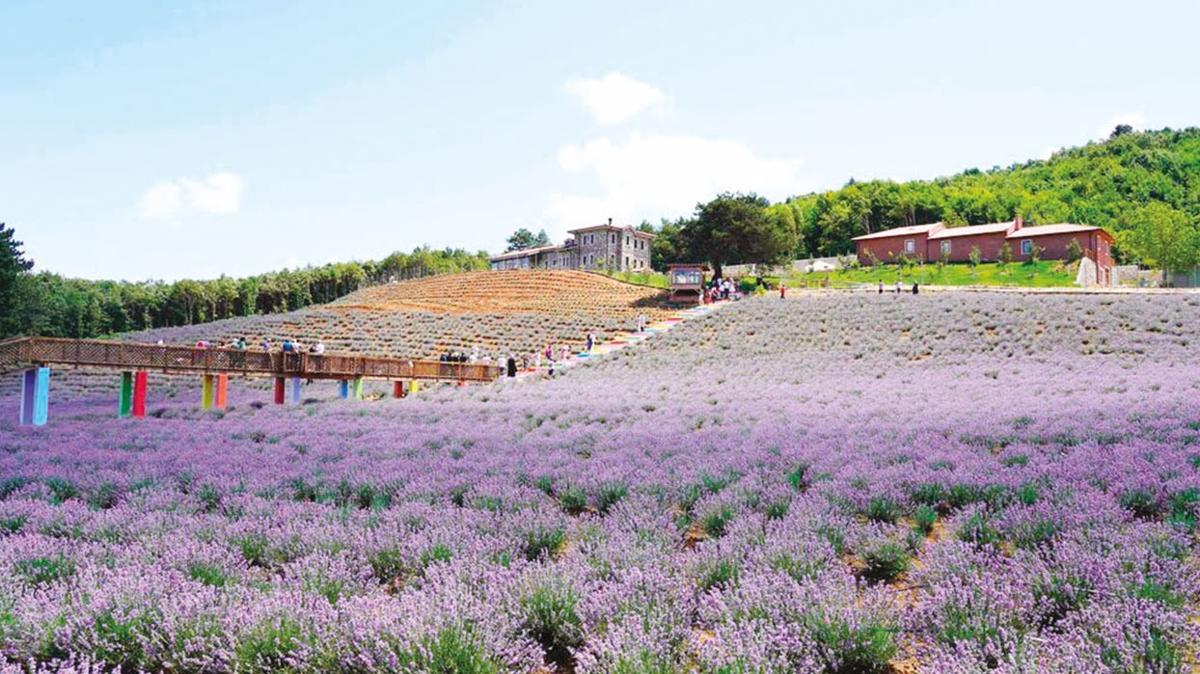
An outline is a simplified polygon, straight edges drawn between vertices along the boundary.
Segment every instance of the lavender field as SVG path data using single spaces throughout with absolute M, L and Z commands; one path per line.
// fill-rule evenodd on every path
M 305 405 L 277 408 L 257 388 L 236 388 L 227 413 L 203 413 L 182 396 L 152 402 L 152 419 L 114 420 L 115 395 L 82 397 L 54 407 L 44 429 L 17 428 L 14 395 L 0 400 L 0 671 L 347 672 L 703 674 L 926 672 L 1196 672 L 1200 603 L 1197 518 L 1200 513 L 1200 295 L 836 294 L 746 300 L 557 379 L 431 390 L 403 401 L 337 401 L 333 385 L 309 386 Z

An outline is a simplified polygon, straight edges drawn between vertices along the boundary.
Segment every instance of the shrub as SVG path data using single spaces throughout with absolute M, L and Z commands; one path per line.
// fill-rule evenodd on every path
M 993 545 L 1003 540 L 1000 532 L 993 526 L 985 513 L 977 512 L 969 517 L 961 526 L 957 533 L 959 539 L 980 546 Z
M 1136 516 L 1145 519 L 1153 518 L 1159 513 L 1160 505 L 1155 495 L 1147 489 L 1138 488 L 1124 491 L 1118 498 L 1120 505 L 1130 511 Z
M 799 556 L 788 553 L 780 553 L 771 558 L 770 563 L 773 568 L 786 574 L 795 580 L 800 581 L 815 578 L 826 568 L 825 560 L 820 557 Z
M 229 579 L 223 570 L 218 565 L 199 562 L 191 562 L 187 568 L 187 574 L 189 578 L 200 583 L 214 587 L 222 587 L 226 585 Z
M 898 649 L 895 637 L 896 629 L 871 618 L 854 625 L 842 619 L 819 618 L 808 621 L 807 625 L 824 661 L 824 671 L 833 673 L 878 674 L 891 671 L 889 662 L 896 654 Z
M 371 552 L 368 556 L 368 563 L 375 578 L 384 583 L 390 583 L 404 575 L 408 568 L 401 550 L 395 548 L 384 548 Z
M 733 509 L 728 506 L 723 506 L 707 513 L 701 518 L 700 525 L 705 534 L 712 538 L 718 538 L 722 536 L 726 533 L 728 523 L 733 519 L 734 515 Z
M 787 500 L 778 500 L 768 503 L 764 509 L 764 514 L 767 519 L 772 520 L 778 520 L 784 518 L 788 513 L 790 505 Z
M 1082 608 L 1086 603 L 1091 593 L 1091 585 L 1081 578 L 1053 574 L 1048 578 L 1036 580 L 1033 586 L 1033 594 L 1037 609 L 1036 624 L 1043 629 L 1052 629 L 1069 614 Z
M 60 478 L 48 478 L 45 482 L 46 486 L 50 489 L 52 496 L 51 502 L 57 505 L 62 503 L 78 495 L 78 490 L 70 481 Z
M 421 555 L 420 560 L 422 567 L 427 567 L 434 563 L 440 563 L 449 562 L 453 556 L 452 550 L 446 545 L 441 543 L 437 543 L 424 551 Z
M 587 506 L 587 494 L 582 488 L 575 486 L 570 486 L 563 490 L 558 498 L 560 505 L 565 512 L 572 515 L 576 515 L 586 510 Z
M 241 635 L 234 645 L 235 671 L 242 672 L 273 672 L 292 671 L 290 660 L 294 653 L 302 648 L 306 636 L 300 624 L 294 620 L 281 616 L 262 621 Z
M 487 654 L 468 625 L 442 628 L 436 635 L 423 639 L 410 649 L 397 654 L 397 658 L 400 671 L 428 672 L 450 674 L 499 674 L 504 671 L 501 663 Z
M 867 545 L 860 554 L 865 564 L 863 576 L 871 581 L 892 580 L 908 569 L 911 561 L 910 554 L 903 544 L 893 541 L 883 541 Z
M 113 508 L 117 503 L 119 495 L 119 491 L 116 484 L 109 482 L 105 482 L 98 487 L 89 494 L 87 500 L 89 507 L 95 510 L 105 510 Z
M 523 553 L 527 560 L 535 561 L 543 557 L 549 557 L 555 555 L 562 547 L 565 541 L 565 533 L 562 528 L 545 527 L 539 525 L 525 531 L 523 537 Z
M 806 463 L 800 463 L 788 473 L 786 478 L 789 485 L 796 491 L 805 491 L 810 484 L 808 478 L 808 472 L 811 466 Z
M 895 502 L 888 498 L 884 497 L 871 498 L 867 506 L 865 514 L 869 520 L 877 522 L 894 523 L 901 517 L 901 509 Z
M 1060 530 L 1060 525 L 1055 521 L 1045 518 L 1022 523 L 1014 528 L 1011 534 L 1014 545 L 1026 549 L 1031 549 L 1050 544 Z
M 61 554 L 54 556 L 36 557 L 18 561 L 14 566 L 15 573 L 34 585 L 45 585 L 68 578 L 75 574 L 75 563 Z
M 628 493 L 628 489 L 627 485 L 621 482 L 615 482 L 613 483 L 606 483 L 599 488 L 596 495 L 596 509 L 602 514 L 606 514 L 620 501 L 626 497 Z
M 554 578 L 547 578 L 540 581 L 519 600 L 523 619 L 523 628 L 529 636 L 543 647 L 552 662 L 563 663 L 569 660 L 569 650 L 582 644 L 584 634 L 582 621 L 577 612 L 579 598 L 574 588 L 564 581 Z
M 697 566 L 697 577 L 696 581 L 699 588 L 706 591 L 718 586 L 724 586 L 736 583 L 740 575 L 740 565 L 736 560 L 727 558 L 716 558 L 718 559 L 703 560 Z
M 926 535 L 931 533 L 938 516 L 936 510 L 927 505 L 919 505 L 914 512 L 914 525 L 917 530 Z

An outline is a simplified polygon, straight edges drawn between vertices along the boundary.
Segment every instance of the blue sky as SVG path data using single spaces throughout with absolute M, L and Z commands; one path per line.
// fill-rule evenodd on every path
M 497 250 L 515 227 L 545 228 L 553 236 L 612 217 L 623 223 L 681 215 L 720 190 L 755 190 L 773 200 L 866 178 L 926 178 L 1048 155 L 1051 150 L 1100 138 L 1118 121 L 1143 129 L 1200 125 L 1200 48 L 1195 38 L 1200 2 L 786 2 L 592 3 L 202 2 L 8 2 L 0 3 L 0 219 L 16 229 L 39 268 L 85 278 L 165 279 L 241 275 L 336 260 L 377 258 L 422 244 Z

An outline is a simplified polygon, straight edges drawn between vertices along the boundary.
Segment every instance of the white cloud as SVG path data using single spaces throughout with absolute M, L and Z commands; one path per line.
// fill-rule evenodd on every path
M 212 173 L 201 180 L 186 178 L 158 183 L 146 191 L 138 202 L 138 212 L 145 219 L 159 219 L 175 215 L 183 209 L 184 196 L 190 209 L 196 212 L 220 215 L 227 215 L 235 213 L 240 209 L 240 201 L 243 188 L 243 181 L 237 174 L 226 172 Z
M 561 148 L 558 159 L 561 167 L 569 172 L 593 174 L 603 191 L 597 195 L 559 194 L 552 196 L 542 213 L 547 220 L 564 227 L 573 227 L 600 222 L 610 216 L 625 224 L 666 217 L 675 217 L 690 213 L 698 202 L 708 200 L 721 191 L 753 191 L 773 199 L 780 199 L 809 188 L 798 172 L 801 162 L 797 159 L 769 159 L 756 156 L 752 150 L 739 142 L 682 135 L 633 135 L 622 142 L 605 137 Z
M 651 85 L 617 72 L 610 72 L 600 78 L 573 78 L 564 85 L 565 90 L 583 104 L 591 113 L 596 122 L 603 125 L 613 124 L 627 120 L 648 109 L 666 104 L 667 98 L 662 91 Z
M 180 183 L 187 193 L 189 202 L 194 209 L 201 212 L 225 215 L 235 213 L 239 210 L 242 187 L 242 180 L 236 174 L 225 172 L 210 175 L 202 181 L 197 182 L 189 179 L 181 179 Z
M 181 201 L 181 189 L 179 185 L 173 182 L 164 182 L 153 186 L 146 191 L 139 200 L 137 207 L 138 212 L 144 219 L 156 219 L 170 216 L 178 211 Z
M 1136 130 L 1144 128 L 1145 124 L 1145 114 L 1139 111 L 1121 114 L 1113 116 L 1103 125 L 1096 130 L 1096 135 L 1102 138 L 1108 138 L 1115 127 L 1122 124 L 1126 124 L 1132 127 Z

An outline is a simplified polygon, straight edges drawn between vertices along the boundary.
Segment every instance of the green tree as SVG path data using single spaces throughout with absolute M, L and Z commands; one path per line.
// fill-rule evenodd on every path
M 1065 260 L 1068 265 L 1072 265 L 1082 259 L 1083 255 L 1083 251 L 1077 239 L 1072 238 L 1066 249 L 1066 256 Z
M 1013 253 L 1010 244 L 1006 241 L 1000 247 L 997 259 L 998 263 L 998 266 L 1002 273 L 1006 271 L 1008 266 L 1013 260 Z
M 0 335 L 11 335 L 21 331 L 20 318 L 23 300 L 22 296 L 23 284 L 19 280 L 33 268 L 33 261 L 25 258 L 21 242 L 14 238 L 14 230 L 0 222 Z
M 1159 202 L 1152 202 L 1137 210 L 1133 217 L 1135 226 L 1126 240 L 1143 262 L 1167 272 L 1186 271 L 1200 265 L 1200 233 L 1195 222 L 1184 213 Z
M 795 235 L 784 230 L 767 214 L 768 200 L 752 193 L 746 194 L 723 193 L 709 202 L 697 205 L 695 217 L 681 232 L 684 248 L 696 261 L 708 261 L 718 277 L 724 264 L 752 263 L 779 264 L 787 259 L 795 248 Z
M 539 231 L 536 235 L 526 228 L 518 228 L 507 240 L 507 245 L 506 252 L 508 252 L 549 245 L 550 241 L 544 229 Z
M 978 266 L 982 259 L 981 251 L 977 245 L 973 245 L 969 252 L 968 258 L 971 268 L 973 277 L 977 274 Z

